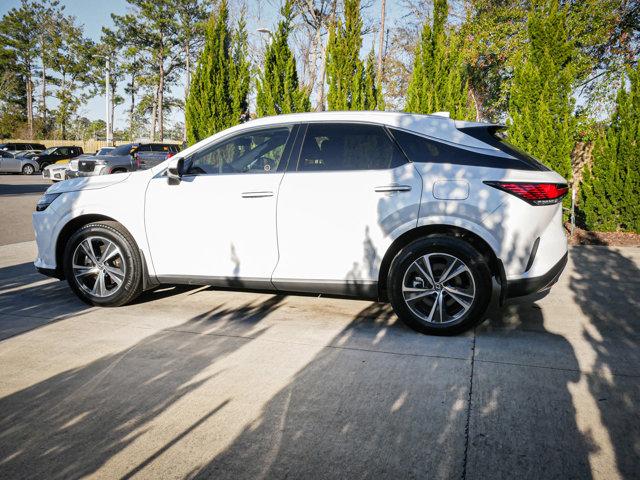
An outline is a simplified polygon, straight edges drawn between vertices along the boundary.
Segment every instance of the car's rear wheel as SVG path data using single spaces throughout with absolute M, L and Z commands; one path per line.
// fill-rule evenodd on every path
M 72 290 L 86 303 L 98 306 L 120 306 L 130 302 L 138 296 L 142 289 L 142 264 L 135 241 L 122 225 L 116 222 L 105 221 L 86 225 L 73 234 L 66 245 L 64 255 L 64 266 L 65 276 Z
M 22 173 L 25 175 L 30 175 L 34 174 L 35 170 L 35 169 L 32 165 L 28 164 L 25 164 L 22 169 Z
M 458 238 L 438 235 L 417 240 L 402 248 L 392 262 L 387 286 L 390 301 L 398 317 L 412 328 L 423 333 L 445 335 L 455 334 L 471 328 L 481 320 L 490 300 L 492 287 L 490 271 L 483 257 L 470 244 Z

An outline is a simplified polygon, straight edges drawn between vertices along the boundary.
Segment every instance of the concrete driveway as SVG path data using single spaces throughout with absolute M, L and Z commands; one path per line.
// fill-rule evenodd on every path
M 63 282 L 46 279 L 33 271 L 34 245 L 33 241 L 0 245 L 0 477 L 5 478 L 266 478 L 604 478 L 640 478 L 640 248 L 573 247 L 569 266 L 550 295 L 536 303 L 526 302 L 487 312 L 488 320 L 467 335 L 448 338 L 421 336 L 401 325 L 386 305 L 352 300 L 226 292 L 207 288 L 164 288 L 145 294 L 136 304 L 116 309 L 90 308 L 78 301 Z M 4 215 L 5 199 L 0 189 L 1 231 L 14 228 Z

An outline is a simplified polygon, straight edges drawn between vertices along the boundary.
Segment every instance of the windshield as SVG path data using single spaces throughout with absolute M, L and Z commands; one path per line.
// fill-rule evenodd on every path
M 41 155 L 49 155 L 53 153 L 55 151 L 56 147 L 51 147 L 41 152 Z
M 97 154 L 98 155 L 106 155 L 110 152 L 114 150 L 112 147 L 107 147 L 100 149 Z

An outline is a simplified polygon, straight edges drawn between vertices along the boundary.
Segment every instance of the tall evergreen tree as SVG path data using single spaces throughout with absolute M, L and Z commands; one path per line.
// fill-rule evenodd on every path
M 559 0 L 540 0 L 534 2 L 529 13 L 527 27 L 529 43 L 523 58 L 516 63 L 509 101 L 509 140 L 567 178 L 571 178 L 571 161 L 570 157 L 574 144 L 573 138 L 575 122 L 573 111 L 572 87 L 575 77 L 575 69 L 573 65 L 575 50 L 574 44 L 569 39 L 566 24 L 567 10 L 559 6 Z
M 345 0 L 344 9 L 344 23 L 339 20 L 329 28 L 329 38 L 327 46 L 326 72 L 329 89 L 327 97 L 329 110 L 359 110 L 383 108 L 379 93 L 369 97 L 368 90 L 378 91 L 375 75 L 375 69 L 367 69 L 360 57 L 360 51 L 362 43 L 362 30 L 363 24 L 360 12 L 360 0 Z
M 476 115 L 475 109 L 468 97 L 468 81 L 465 62 L 462 55 L 463 45 L 461 36 L 454 31 L 447 32 L 446 25 L 448 14 L 448 7 L 447 0 L 434 0 L 433 25 L 428 22 L 424 24 L 416 51 L 413 66 L 413 72 L 409 85 L 407 93 L 406 111 L 419 113 L 432 113 L 438 111 L 449 111 L 454 118 L 463 119 L 475 119 Z
M 289 47 L 288 41 L 293 15 L 293 0 L 287 0 L 281 10 L 282 19 L 279 23 L 276 33 L 272 35 L 270 43 L 266 50 L 263 70 L 260 74 L 257 83 L 256 111 L 258 116 L 275 115 L 287 113 L 310 111 L 311 106 L 308 92 L 300 88 L 297 74 L 295 57 Z
M 610 231 L 622 230 L 640 233 L 640 146 L 640 63 L 635 69 L 629 71 L 629 92 L 623 85 L 618 92 L 616 100 L 616 108 L 611 120 L 611 124 L 606 133 L 597 139 L 593 152 L 593 164 L 591 168 L 586 167 L 580 194 L 580 210 L 584 213 L 586 226 L 591 230 Z
M 228 10 L 226 0 L 221 0 L 217 13 L 211 16 L 206 28 L 204 49 L 199 59 L 196 71 L 192 79 L 191 86 L 185 109 L 188 142 L 192 144 L 226 128 L 240 123 L 246 104 L 248 69 L 243 63 L 247 59 L 241 58 L 234 58 L 233 38 L 228 25 Z M 241 57 L 246 53 L 246 32 L 239 31 L 236 35 L 237 55 Z

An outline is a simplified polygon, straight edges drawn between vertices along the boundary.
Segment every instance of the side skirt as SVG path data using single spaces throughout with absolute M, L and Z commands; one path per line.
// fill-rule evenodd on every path
M 338 281 L 316 280 L 271 279 L 259 278 L 225 277 L 205 276 L 185 276 L 170 275 L 156 277 L 161 284 L 205 285 L 235 290 L 247 290 L 266 291 L 286 293 L 296 293 L 319 294 L 342 297 L 351 297 L 372 300 L 378 300 L 378 283 L 373 281 Z

